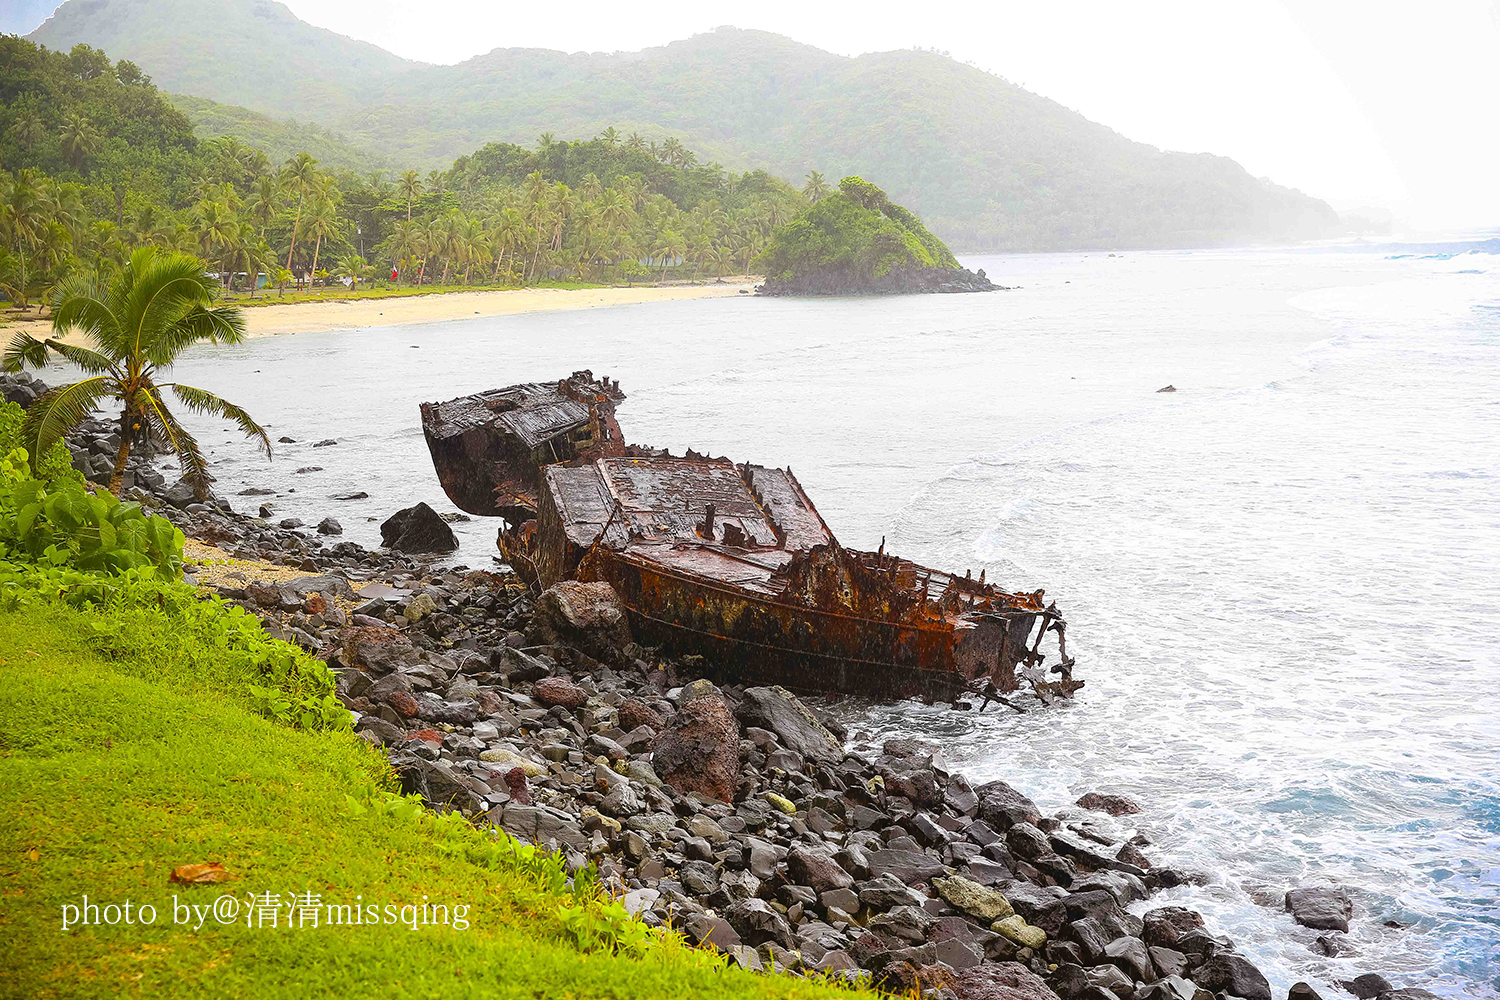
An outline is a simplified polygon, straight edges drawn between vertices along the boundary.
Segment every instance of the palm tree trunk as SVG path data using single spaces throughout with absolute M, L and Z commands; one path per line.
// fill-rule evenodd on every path
M 121 495 L 123 484 L 123 477 L 130 451 L 130 411 L 128 405 L 121 413 L 119 430 L 120 440 L 109 486 L 110 492 L 117 497 Z
M 300 222 L 300 215 L 303 207 L 304 195 L 299 193 L 299 204 L 294 223 L 294 227 L 291 236 L 291 242 L 286 267 L 290 271 L 292 259 L 295 248 L 298 229 Z
M 321 231 L 315 244 L 315 251 L 312 263 L 312 269 L 310 273 L 310 284 L 315 282 L 316 264 L 318 259 L 321 243 Z

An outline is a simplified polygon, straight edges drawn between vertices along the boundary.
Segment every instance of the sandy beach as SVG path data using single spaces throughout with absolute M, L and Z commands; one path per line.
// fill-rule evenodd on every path
M 646 286 L 581 289 L 508 289 L 357 300 L 337 300 L 244 308 L 247 336 L 255 337 L 393 325 L 406 325 L 546 311 L 593 308 L 642 303 L 734 296 L 752 291 L 753 281 L 728 279 L 722 284 L 656 287 Z M 8 344 L 16 333 L 25 332 L 42 339 L 52 334 L 50 319 L 9 321 L 0 330 L 0 343 Z

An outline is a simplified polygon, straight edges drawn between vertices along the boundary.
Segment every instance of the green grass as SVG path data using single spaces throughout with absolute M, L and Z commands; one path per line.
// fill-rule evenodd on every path
M 35 604 L 0 616 L 0 930 L 0 995 L 20 997 L 479 997 L 809 997 L 834 995 L 832 988 L 794 979 L 713 969 L 681 944 L 666 945 L 641 960 L 575 949 L 558 919 L 558 899 L 519 871 L 485 869 L 441 848 L 432 825 L 349 810 L 345 793 L 390 780 L 383 759 L 350 734 L 299 731 L 249 713 L 231 672 L 175 642 L 154 645 L 137 629 L 116 630 L 102 659 L 91 625 L 102 613 Z M 470 927 L 350 926 L 286 929 L 256 928 L 207 921 L 201 930 L 173 925 L 173 900 L 205 906 L 222 894 L 310 892 L 328 903 L 440 903 L 469 906 Z M 62 926 L 64 904 L 78 904 L 85 893 L 91 902 L 156 906 L 152 926 Z M 223 885 L 174 885 L 167 878 L 177 865 L 217 861 L 236 877 Z

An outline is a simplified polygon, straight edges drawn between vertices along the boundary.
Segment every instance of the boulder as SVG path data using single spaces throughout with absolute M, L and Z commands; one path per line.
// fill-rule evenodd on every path
M 946 873 L 944 867 L 938 860 L 918 851 L 887 849 L 868 852 L 867 856 L 870 872 L 875 877 L 888 873 L 908 885 L 929 881 Z
M 1134 801 L 1122 795 L 1094 792 L 1089 792 L 1076 800 L 1076 805 L 1085 809 L 1104 812 L 1112 816 L 1121 816 L 1141 813 L 1141 809 Z
M 620 648 L 632 641 L 625 607 L 609 583 L 595 582 L 562 581 L 543 592 L 535 605 L 531 625 L 535 638 L 542 644 L 575 644 L 587 650 L 596 651 L 602 647 Z
M 1055 992 L 1040 978 L 1024 965 L 1016 962 L 982 964 L 959 972 L 950 989 L 958 1000 L 1061 1000 Z
M 1270 986 L 1264 975 L 1247 959 L 1234 953 L 1223 953 L 1209 959 L 1194 973 L 1194 981 L 1205 989 L 1216 992 L 1220 991 L 1245 1000 L 1272 1000 Z
M 812 760 L 834 762 L 843 759 L 842 744 L 812 713 L 799 699 L 780 686 L 746 688 L 736 712 L 737 719 L 746 727 L 757 727 L 774 733 L 785 748 Z
M 397 512 L 381 525 L 382 544 L 396 551 L 409 553 L 448 552 L 459 547 L 456 538 L 446 522 L 429 506 L 424 502 Z
M 932 885 L 950 905 L 986 923 L 1014 915 L 1015 911 L 1003 894 L 964 877 L 955 876 L 946 878 L 938 877 L 933 879 Z
M 490 821 L 523 842 L 545 846 L 554 843 L 560 847 L 567 847 L 577 851 L 587 851 L 588 838 L 569 814 L 543 805 L 520 805 L 513 803 L 491 810 L 487 815 Z
M 1383 977 L 1374 973 L 1368 973 L 1359 976 L 1350 981 L 1342 981 L 1338 984 L 1359 1000 L 1369 1000 L 1394 990 L 1393 985 Z
M 854 884 L 854 879 L 828 855 L 797 844 L 791 848 L 787 856 L 788 875 L 795 884 L 809 886 L 815 891 L 821 893 L 833 890 L 845 890 Z
M 979 799 L 979 811 L 981 818 L 997 830 L 1004 830 L 1018 824 L 1036 824 L 1041 818 L 1039 809 L 1032 800 L 1005 782 L 996 780 L 982 785 L 974 790 Z
M 1339 887 L 1307 887 L 1292 890 L 1286 893 L 1285 906 L 1298 924 L 1314 929 L 1347 932 L 1352 911 L 1352 903 L 1347 893 Z
M 653 740 L 653 768 L 662 781 L 682 793 L 696 792 L 726 802 L 733 802 L 739 778 L 739 729 L 725 701 L 715 694 L 695 698 L 683 705 L 680 711 Z
M 581 687 L 572 681 L 562 677 L 546 677 L 536 681 L 533 687 L 533 697 L 543 704 L 550 706 L 561 706 L 571 709 L 579 708 L 588 700 L 588 693 Z
M 1166 906 L 1148 911 L 1143 918 L 1144 924 L 1143 937 L 1148 946 L 1175 948 L 1187 933 L 1204 929 L 1204 919 L 1195 911 L 1177 906 Z

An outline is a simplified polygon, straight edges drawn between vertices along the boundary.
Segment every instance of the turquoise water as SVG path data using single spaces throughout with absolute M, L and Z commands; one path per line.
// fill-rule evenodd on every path
M 177 371 L 182 380 L 222 391 L 301 443 L 283 447 L 271 467 L 223 429 L 205 434 L 224 493 L 263 483 L 297 490 L 276 499 L 281 516 L 340 517 L 350 539 L 378 542 L 378 519 L 418 499 L 450 511 L 433 477 L 418 425 L 417 402 L 588 368 L 620 379 L 630 396 L 619 415 L 631 440 L 792 466 L 841 540 L 865 548 L 879 543 L 924 561 L 1048 591 L 1066 612 L 1084 690 L 1072 706 L 1030 715 L 961 715 L 908 703 L 864 710 L 855 728 L 941 740 L 957 764 L 980 778 L 1003 776 L 1052 809 L 1095 787 L 1120 790 L 1140 800 L 1154 858 L 1209 875 L 1209 885 L 1170 891 L 1240 943 L 1280 989 L 1307 978 L 1329 997 L 1332 980 L 1370 970 L 1450 996 L 1500 996 L 1500 600 L 1500 257 L 1479 238 L 1416 246 L 1170 253 L 1041 255 L 968 260 L 1014 291 L 984 295 L 817 301 L 734 298 L 272 338 L 194 354 Z M 1356 895 L 1351 958 L 1323 959 L 1278 905 L 1289 886 L 1333 879 Z M 460 562 L 488 564 L 496 525 L 462 523 Z M 371 499 L 340 504 L 329 497 L 357 488 Z

